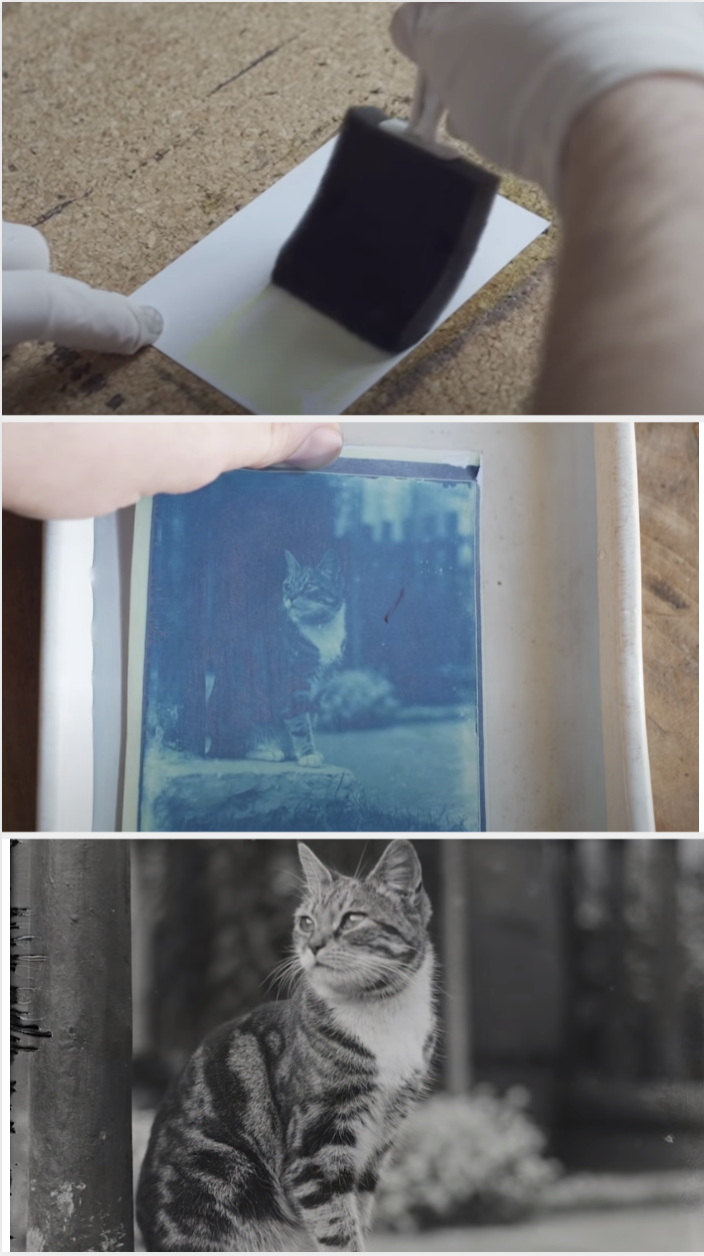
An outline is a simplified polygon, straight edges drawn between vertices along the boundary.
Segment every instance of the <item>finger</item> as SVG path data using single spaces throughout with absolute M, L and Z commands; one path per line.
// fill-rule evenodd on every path
M 156 490 L 151 483 L 145 487 L 144 492 L 166 491 L 181 492 L 200 487 L 224 472 L 240 468 L 262 468 L 283 464 L 305 469 L 317 469 L 331 463 L 340 453 L 343 442 L 341 427 L 336 423 L 296 422 L 231 421 L 225 423 L 141 424 L 140 429 L 150 444 L 149 468 L 159 465 L 160 486 Z M 166 467 L 161 452 L 165 426 L 170 429 L 168 440 L 171 454 Z
M 337 423 L 301 423 L 289 421 L 265 424 L 240 424 L 241 429 L 245 427 L 252 429 L 249 436 L 260 447 L 250 462 L 236 464 L 260 467 L 286 462 L 307 470 L 326 466 L 338 456 L 342 448 L 343 440 L 341 426 Z M 261 428 L 269 428 L 266 435 Z
M 342 435 L 339 423 L 251 422 L 230 421 L 222 423 L 116 424 L 115 441 L 124 443 L 129 458 L 133 438 L 124 435 L 125 429 L 137 428 L 141 444 L 142 471 L 138 484 L 139 496 L 148 496 L 158 492 L 176 493 L 193 491 L 206 485 L 225 472 L 240 468 L 263 468 L 284 463 L 303 469 L 319 468 L 335 460 L 342 447 Z
M 140 495 L 151 495 L 156 492 L 186 492 L 205 486 L 224 472 L 240 468 L 262 468 L 283 464 L 302 469 L 317 469 L 327 465 L 339 455 L 343 442 L 340 424 L 334 423 L 292 422 L 248 422 L 233 421 L 226 423 L 168 424 L 171 455 L 166 465 L 163 454 L 164 424 L 143 424 L 140 429 L 152 428 L 149 455 L 144 464 L 147 478 L 142 481 Z
M 49 245 L 43 235 L 36 229 L 25 225 L 2 221 L 2 270 L 32 270 L 49 271 L 51 266 Z
M 121 294 L 94 289 L 83 283 L 68 277 L 38 270 L 12 271 L 3 274 L 3 344 L 14 344 L 34 340 L 49 341 L 70 348 L 132 354 L 144 343 L 140 307 Z
M 153 307 L 140 305 L 130 300 L 130 304 L 137 320 L 140 332 L 137 349 L 154 344 L 160 337 L 164 329 L 164 319 L 160 312 Z

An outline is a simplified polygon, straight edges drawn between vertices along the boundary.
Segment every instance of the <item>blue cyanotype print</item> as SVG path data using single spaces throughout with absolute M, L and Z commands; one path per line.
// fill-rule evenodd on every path
M 343 460 L 328 472 L 236 471 L 194 495 L 156 497 L 152 511 L 142 712 L 139 829 L 155 831 L 479 831 L 483 826 L 478 524 L 480 492 L 475 470 L 433 465 Z

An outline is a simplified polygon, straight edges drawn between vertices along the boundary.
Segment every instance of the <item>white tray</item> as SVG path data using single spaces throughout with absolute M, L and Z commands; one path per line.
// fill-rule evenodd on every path
M 476 451 L 483 455 L 481 525 L 483 681 L 487 825 L 492 832 L 641 832 L 654 830 L 642 677 L 640 552 L 634 427 L 627 423 L 498 423 L 351 420 L 344 423 L 348 443 Z M 124 747 L 126 651 L 133 510 L 100 520 L 49 524 L 46 529 L 43 606 L 39 797 L 39 831 L 115 831 L 119 826 Z

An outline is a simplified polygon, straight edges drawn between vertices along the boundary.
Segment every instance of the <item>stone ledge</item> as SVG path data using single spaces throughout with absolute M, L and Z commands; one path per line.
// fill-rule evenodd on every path
M 273 763 L 247 760 L 195 760 L 180 756 L 171 761 L 157 760 L 145 765 L 143 786 L 148 804 L 145 809 L 148 831 L 251 831 L 266 827 L 266 820 L 277 812 L 299 813 L 328 804 L 334 800 L 348 802 L 362 799 L 363 789 L 356 777 L 348 769 L 328 764 L 315 768 L 301 766 L 292 762 Z

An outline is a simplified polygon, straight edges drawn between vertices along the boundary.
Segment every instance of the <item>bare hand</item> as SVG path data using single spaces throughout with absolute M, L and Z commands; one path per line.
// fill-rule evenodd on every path
M 43 519 L 73 519 L 103 515 L 157 493 L 181 493 L 200 489 L 227 471 L 243 467 L 260 468 L 285 462 L 306 469 L 324 466 L 336 458 L 342 447 L 341 429 L 338 423 L 266 422 L 242 422 L 233 420 L 221 423 L 193 422 L 146 423 L 140 422 L 34 423 L 7 421 L 3 424 L 3 506 L 20 514 Z

